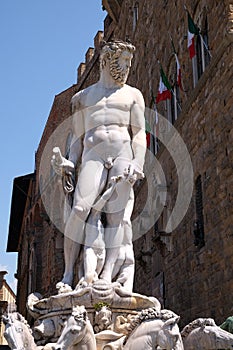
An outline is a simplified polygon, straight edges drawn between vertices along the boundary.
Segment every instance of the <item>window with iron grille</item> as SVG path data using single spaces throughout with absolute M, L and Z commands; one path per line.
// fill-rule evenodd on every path
M 209 48 L 208 37 L 208 20 L 206 15 L 205 17 L 202 26 L 200 30 L 200 34 L 196 36 L 195 41 L 195 47 L 196 55 L 193 57 L 192 62 L 193 66 L 194 82 L 194 86 L 196 86 L 197 82 L 198 81 L 205 70 L 208 64 L 210 63 L 211 55 Z

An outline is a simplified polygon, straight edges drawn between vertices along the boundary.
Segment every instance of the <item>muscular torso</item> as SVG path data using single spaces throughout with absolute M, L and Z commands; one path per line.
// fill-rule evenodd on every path
M 98 83 L 83 91 L 77 95 L 77 100 L 73 102 L 78 104 L 77 109 L 81 110 L 83 118 L 85 135 L 84 138 L 84 155 L 89 152 L 96 151 L 105 161 L 108 156 L 115 158 L 121 156 L 132 158 L 131 139 L 129 131 L 130 119 L 130 111 L 135 101 L 135 93 L 137 90 L 127 85 L 120 88 L 108 89 L 101 88 Z M 75 122 L 79 123 L 79 117 Z

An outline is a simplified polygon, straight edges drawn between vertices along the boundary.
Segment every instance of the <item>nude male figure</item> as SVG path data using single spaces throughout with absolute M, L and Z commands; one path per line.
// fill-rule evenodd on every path
M 69 170 L 74 169 L 76 164 L 82 160 L 75 190 L 72 210 L 65 227 L 64 239 L 65 270 L 62 283 L 72 285 L 74 264 L 79 253 L 81 245 L 85 243 L 85 226 L 92 207 L 111 181 L 111 178 L 124 174 L 126 181 L 121 181 L 104 207 L 106 215 L 107 224 L 104 231 L 104 236 L 106 255 L 104 267 L 100 277 L 111 283 L 114 267 L 118 257 L 121 245 L 132 244 L 132 238 L 130 234 L 127 242 L 123 221 L 126 206 L 135 181 L 142 176 L 146 147 L 144 110 L 145 108 L 143 96 L 139 90 L 126 84 L 135 47 L 131 44 L 119 41 L 105 43 L 100 54 L 100 78 L 97 83 L 75 94 L 72 99 L 73 131 L 74 137 L 70 148 L 69 160 L 63 159 L 62 167 Z
M 117 190 L 120 181 L 127 181 L 128 173 L 125 177 L 120 175 L 118 179 L 112 178 L 113 182 L 109 184 L 109 187 L 95 204 L 91 211 L 91 212 L 86 223 L 85 232 L 85 239 L 83 253 L 83 265 L 84 269 L 81 273 L 81 278 L 79 284 L 75 287 L 78 289 L 90 284 L 97 280 L 104 266 L 106 253 L 105 249 L 104 228 L 101 219 L 101 210 L 103 209 L 103 205 L 111 196 L 114 190 Z M 131 189 L 130 195 L 125 208 L 122 222 L 123 224 L 123 241 L 119 249 L 117 259 L 114 264 L 114 267 L 111 274 L 111 279 L 119 283 L 129 292 L 133 292 L 134 270 L 134 256 L 132 240 L 132 226 L 130 218 L 133 210 L 134 200 L 134 191 Z M 105 272 L 109 265 L 104 268 Z

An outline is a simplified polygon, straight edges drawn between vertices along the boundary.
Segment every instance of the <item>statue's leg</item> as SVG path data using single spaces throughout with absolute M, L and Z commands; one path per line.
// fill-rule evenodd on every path
M 99 278 L 97 277 L 102 270 L 105 258 L 104 230 L 103 226 L 101 222 L 101 212 L 97 211 L 92 208 L 87 221 L 85 228 L 85 235 L 84 258 L 84 281 L 88 284 L 92 283 Z
M 84 247 L 84 281 L 88 284 L 93 283 L 94 278 L 97 265 L 97 255 L 92 247 Z
M 104 266 L 101 278 L 109 282 L 113 281 L 112 280 L 112 276 L 113 270 L 119 255 L 121 246 L 124 244 L 124 220 L 125 209 L 129 200 L 132 188 L 130 184 L 125 181 L 120 181 L 117 185 L 110 199 L 105 207 L 106 209 L 107 227 L 106 225 L 104 236 L 105 240 L 106 252 L 106 257 Z M 114 164 L 113 168 L 110 170 L 109 177 L 121 175 L 127 167 L 129 163 L 129 161 L 125 159 L 117 159 Z
M 73 277 L 73 270 L 74 264 L 80 252 L 80 247 L 82 246 L 78 243 L 69 238 L 65 235 L 64 238 L 64 255 L 65 265 L 65 269 L 62 281 L 62 283 L 67 284 L 71 286 L 72 285 Z
M 132 292 L 133 288 L 134 277 L 135 267 L 134 253 L 132 244 L 128 244 L 124 246 L 125 253 L 124 260 L 122 263 L 119 274 L 118 275 L 116 281 L 123 285 L 125 289 L 126 289 L 131 292 Z
M 130 218 L 133 210 L 134 202 L 134 192 L 131 188 L 129 199 L 124 213 L 123 221 L 124 229 L 124 234 L 123 243 L 120 249 L 119 255 L 115 264 L 114 269 L 112 275 L 112 279 L 117 276 L 116 281 L 120 283 L 128 290 L 132 292 L 133 288 L 134 275 L 135 267 L 135 263 L 133 247 L 132 240 L 132 226 Z
M 64 238 L 64 248 L 65 266 L 65 270 L 62 282 L 71 285 L 73 278 L 73 271 L 75 262 L 79 254 L 81 245 L 83 245 L 85 240 L 84 234 L 85 232 L 85 223 L 93 204 L 101 191 L 102 191 L 106 181 L 107 176 L 107 172 L 100 160 L 92 161 L 94 160 L 89 160 L 82 163 L 82 167 L 78 177 L 77 185 L 75 190 L 72 210 L 65 227 Z

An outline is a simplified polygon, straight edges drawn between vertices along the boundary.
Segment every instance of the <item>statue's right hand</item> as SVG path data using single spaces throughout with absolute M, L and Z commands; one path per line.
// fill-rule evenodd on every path
M 53 154 L 51 161 L 52 166 L 54 170 L 59 176 L 63 176 L 66 173 L 72 171 L 74 171 L 74 164 L 70 161 L 62 157 L 62 162 L 60 162 L 58 163 L 54 155 Z
M 59 148 L 57 147 L 56 146 L 53 150 L 53 155 L 51 160 L 51 164 L 54 170 L 59 176 L 63 176 L 65 173 L 74 171 L 75 166 L 74 165 L 73 163 L 62 156 Z

